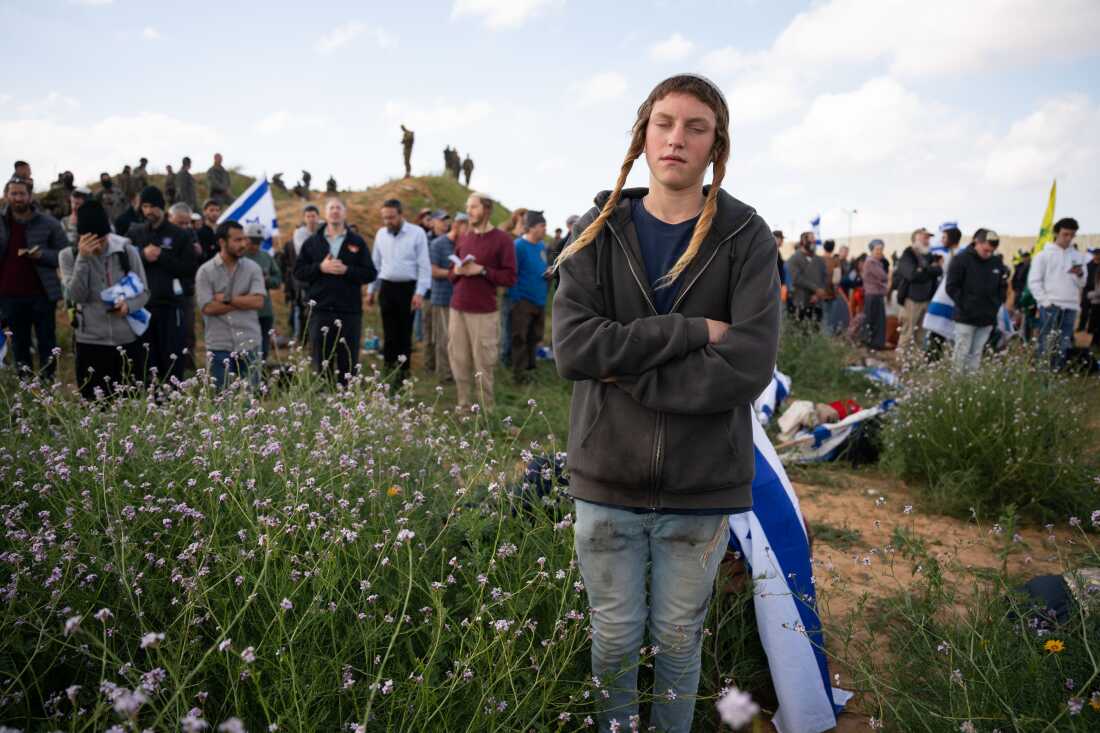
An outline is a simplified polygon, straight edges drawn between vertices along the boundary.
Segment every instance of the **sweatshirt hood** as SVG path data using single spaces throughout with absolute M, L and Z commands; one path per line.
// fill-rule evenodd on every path
M 717 210 L 710 233 L 723 236 L 744 225 L 756 213 L 754 208 L 730 195 L 723 189 L 719 189 Z M 633 199 L 640 199 L 648 194 L 649 189 L 644 187 L 623 188 L 614 216 L 618 222 L 628 221 L 631 215 L 630 208 Z M 595 204 L 601 210 L 611 196 L 611 190 L 600 191 L 595 198 Z M 711 186 L 707 185 L 702 189 L 705 197 L 708 193 Z

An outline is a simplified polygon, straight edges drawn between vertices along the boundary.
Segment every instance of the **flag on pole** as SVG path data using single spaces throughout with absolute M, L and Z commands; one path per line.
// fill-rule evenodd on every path
M 815 241 L 815 245 L 820 246 L 822 241 L 820 234 L 820 223 L 821 215 L 817 214 L 810 222 L 812 227 Z
M 779 702 L 772 723 L 780 733 L 813 733 L 834 729 L 837 716 L 853 693 L 832 687 L 820 620 L 818 616 L 809 542 L 798 499 L 775 450 L 762 427 L 752 420 L 756 472 L 752 484 L 753 510 L 729 516 L 731 548 L 741 553 L 753 577 L 753 599 L 758 633 L 767 656 L 770 674 Z
M 266 176 L 257 180 L 247 189 L 226 209 L 218 220 L 219 224 L 227 220 L 235 220 L 243 226 L 259 222 L 264 228 L 265 238 L 261 246 L 264 251 L 270 252 L 272 248 L 272 237 L 279 234 L 274 201 Z
M 1037 241 L 1032 253 L 1032 257 L 1037 257 L 1046 245 L 1053 241 L 1053 225 L 1056 196 L 1056 179 L 1055 179 L 1050 190 L 1047 207 L 1042 222 Z

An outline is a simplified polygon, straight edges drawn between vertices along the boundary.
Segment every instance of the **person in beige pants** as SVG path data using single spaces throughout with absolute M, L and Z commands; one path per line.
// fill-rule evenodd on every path
M 449 278 L 454 285 L 448 316 L 448 353 L 457 388 L 458 407 L 465 408 L 476 402 L 487 412 L 494 408 L 493 379 L 499 341 L 498 288 L 512 287 L 516 279 L 515 247 L 511 236 L 491 225 L 492 199 L 485 194 L 475 193 L 468 198 L 466 206 L 470 229 L 457 239 Z

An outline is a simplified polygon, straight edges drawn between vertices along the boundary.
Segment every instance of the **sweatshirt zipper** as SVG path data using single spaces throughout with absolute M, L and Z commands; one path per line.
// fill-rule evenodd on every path
M 707 261 L 688 285 L 687 285 L 674 302 L 670 312 L 675 312 L 678 307 L 689 291 L 709 266 L 717 254 L 721 246 L 738 234 L 750 223 L 756 213 L 754 209 L 742 224 L 716 245 Z
M 650 298 L 647 290 L 643 285 L 634 268 L 628 251 L 626 247 L 612 225 L 608 221 L 607 225 L 619 246 L 623 251 L 630 271 L 643 296 L 653 312 L 653 315 L 659 315 L 654 304 Z

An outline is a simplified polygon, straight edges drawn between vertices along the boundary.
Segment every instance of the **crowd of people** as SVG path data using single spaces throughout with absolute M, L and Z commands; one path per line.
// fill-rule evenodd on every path
M 575 216 L 549 236 L 542 212 L 517 209 L 502 229 L 491 226 L 492 198 L 480 193 L 471 196 L 463 212 L 423 209 L 410 222 L 397 198 L 382 203 L 380 228 L 370 244 L 348 220 L 346 206 L 337 195 L 303 206 L 301 223 L 273 256 L 260 247 L 268 235 L 260 225 L 218 221 L 231 198 L 229 176 L 218 154 L 206 174 L 210 197 L 198 208 L 188 157 L 163 190 L 148 183 L 147 158 L 114 177 L 102 173 L 98 192 L 73 185 L 73 173 L 65 171 L 37 201 L 29 164 L 19 160 L 5 188 L 0 228 L 0 313 L 16 366 L 53 377 L 58 355 L 55 327 L 57 304 L 63 301 L 73 326 L 78 385 L 86 398 L 107 395 L 128 382 L 175 382 L 204 365 L 220 388 L 232 376 L 261 380 L 274 341 L 308 344 L 314 369 L 343 384 L 355 371 L 363 344 L 363 305 L 379 308 L 384 371 L 397 387 L 409 376 L 415 342 L 423 341 L 424 369 L 444 384 L 455 383 L 461 406 L 493 407 L 495 367 L 511 368 L 516 383 L 526 383 L 542 348 L 553 261 L 568 243 Z M 887 258 L 883 241 L 875 239 L 857 256 L 830 239 L 819 244 L 812 232 L 802 232 L 795 253 L 783 261 L 783 232 L 774 231 L 782 296 L 789 319 L 879 351 L 892 347 L 938 361 L 951 343 L 953 365 L 960 370 L 977 369 L 983 351 L 1001 349 L 1010 333 L 1032 342 L 1039 357 L 1050 350 L 1053 367 L 1063 368 L 1077 329 L 1089 332 L 1100 346 L 1100 249 L 1090 250 L 1090 261 L 1074 245 L 1078 222 L 1066 217 L 1054 225 L 1054 242 L 1034 258 L 1021 251 L 1011 269 L 997 252 L 1000 237 L 992 229 L 977 229 L 967 247 L 955 222 L 942 224 L 936 247 L 929 229 L 916 229 L 902 253 Z M 108 304 L 101 295 L 131 273 L 142 289 Z M 270 291 L 282 287 L 288 308 L 286 330 L 276 327 Z M 195 362 L 197 317 L 202 316 L 206 363 Z
M 1074 241 L 1080 225 L 1068 216 L 1053 224 L 1054 238 L 1033 259 L 1031 251 L 1021 250 L 1010 267 L 997 252 L 1001 239 L 994 229 L 977 228 L 968 246 L 961 246 L 963 236 L 955 221 L 939 226 L 940 242 L 932 246 L 933 233 L 924 227 L 911 232 L 909 246 L 888 259 L 882 239 L 871 240 L 866 251 L 854 257 L 847 246 L 837 247 L 832 239 L 818 245 L 813 232 L 802 232 L 795 253 L 785 262 L 780 251 L 777 262 L 787 313 L 792 320 L 852 340 L 875 352 L 894 347 L 906 354 L 921 354 L 930 361 L 941 360 L 950 341 L 952 363 L 960 372 L 977 370 L 984 351 L 1004 349 L 1009 338 L 1017 335 L 1034 346 L 1036 355 L 1042 359 L 1049 352 L 1052 368 L 1062 369 L 1074 344 L 1075 330 L 1090 334 L 1094 350 L 1100 347 L 1100 247 L 1083 254 Z M 784 244 L 783 232 L 773 231 L 778 250 Z
M 422 209 L 413 221 L 406 220 L 401 200 L 385 200 L 380 209 L 382 224 L 370 244 L 348 220 L 345 203 L 336 195 L 303 207 L 301 225 L 271 255 L 260 246 L 269 236 L 261 225 L 219 220 L 230 193 L 220 154 L 206 175 L 212 195 L 196 210 L 188 159 L 174 178 L 174 199 L 148 181 L 147 160 L 113 178 L 104 173 L 98 192 L 72 185 L 72 173 L 63 173 L 47 193 L 36 200 L 30 165 L 20 160 L 5 187 L 0 226 L 0 315 L 16 367 L 52 379 L 60 356 L 56 335 L 58 303 L 64 303 L 73 332 L 77 382 L 84 397 L 96 400 L 132 383 L 177 383 L 199 368 L 206 368 L 220 389 L 232 378 L 261 380 L 273 345 L 295 340 L 309 347 L 314 369 L 343 384 L 357 371 L 362 347 L 363 307 L 379 307 L 384 372 L 396 388 L 409 376 L 415 335 L 424 342 L 425 368 L 445 383 L 455 383 L 460 405 L 492 409 L 494 369 L 499 362 L 513 369 L 517 383 L 527 381 L 543 337 L 552 258 L 564 242 L 560 228 L 549 242 L 542 212 L 517 209 L 504 231 L 490 224 L 494 203 L 486 193 L 471 194 L 463 212 Z M 270 292 L 281 287 L 288 307 L 286 330 L 276 327 Z M 206 361 L 195 362 L 197 321 L 201 315 Z M 117 203 L 139 186 L 124 210 Z

